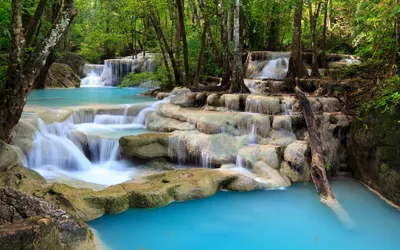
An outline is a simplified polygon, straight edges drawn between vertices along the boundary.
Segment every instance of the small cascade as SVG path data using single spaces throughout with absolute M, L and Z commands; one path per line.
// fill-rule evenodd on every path
M 109 115 L 103 114 L 105 115 L 96 115 L 94 119 L 93 123 L 98 124 L 115 124 L 113 125 L 121 124 L 125 124 L 132 123 L 134 119 L 134 117 L 130 117 L 125 115 Z
M 92 162 L 97 163 L 103 164 L 109 161 L 114 161 L 118 160 L 119 146 L 118 140 L 114 139 L 100 138 L 95 138 L 97 139 L 92 139 L 89 144 L 90 146 L 90 157 Z
M 172 159 L 172 161 L 176 163 L 179 167 L 183 165 L 182 164 L 186 159 L 186 150 L 185 146 L 179 139 L 179 137 L 170 136 L 168 140 L 168 154 Z
M 283 114 L 286 115 L 292 115 L 293 113 L 293 108 L 294 100 L 289 98 L 285 98 L 282 100 L 281 107 L 282 105 Z
M 201 159 L 202 167 L 205 168 L 212 168 L 211 163 L 209 159 L 209 155 L 207 151 L 203 150 L 201 152 Z
M 137 58 L 127 57 L 119 59 L 109 59 L 104 61 L 104 65 L 86 64 L 84 70 L 86 77 L 82 79 L 81 86 L 118 86 L 126 75 L 132 72 L 138 73 L 147 72 L 156 72 L 157 67 L 154 62 L 152 54 L 147 54 L 144 58 L 142 54 L 138 54 Z
M 33 143 L 33 150 L 28 156 L 28 166 L 32 168 L 38 168 L 43 166 L 52 168 L 56 166 L 61 169 L 66 170 L 87 170 L 91 165 L 91 163 L 84 154 L 68 137 L 71 137 L 70 133 L 71 129 L 70 124 L 66 122 L 47 125 L 40 119 L 38 120 L 39 130 L 36 134 Z
M 252 78 L 265 79 L 263 78 L 270 79 L 283 79 L 286 77 L 288 69 L 290 54 L 289 52 L 278 52 L 262 51 L 257 52 L 253 52 L 251 56 L 251 60 L 249 63 L 247 70 L 247 75 Z M 250 85 L 253 84 L 249 82 L 251 89 L 255 90 L 255 88 Z
M 245 108 L 245 112 L 258 113 L 262 113 L 263 109 L 260 99 L 255 99 L 247 98 Z
M 256 144 L 257 134 L 257 125 L 255 120 L 252 125 L 252 127 L 249 141 L 249 145 L 253 145 Z
M 236 158 L 236 167 L 239 168 L 244 168 L 243 165 L 243 158 L 238 154 Z
M 289 63 L 289 58 L 277 58 L 279 59 L 274 59 L 267 62 L 267 63 L 262 70 L 261 74 L 256 77 L 258 78 L 279 79 L 283 79 L 286 77 L 288 69 Z
M 67 120 L 69 123 L 76 124 L 87 123 L 91 123 L 94 121 L 95 115 L 92 111 L 79 110 L 75 109 L 72 114 Z
M 141 124 L 144 125 L 145 123 L 146 114 L 149 112 L 156 111 L 159 104 L 164 103 L 169 103 L 172 96 L 168 96 L 170 97 L 167 97 L 162 100 L 156 102 L 151 105 L 151 106 L 140 111 L 138 115 L 137 115 L 133 121 L 133 123 L 137 124 Z
M 258 81 L 256 80 L 248 79 L 244 79 L 244 82 L 246 86 L 250 91 L 252 93 L 258 93 L 259 91 L 257 89 Z

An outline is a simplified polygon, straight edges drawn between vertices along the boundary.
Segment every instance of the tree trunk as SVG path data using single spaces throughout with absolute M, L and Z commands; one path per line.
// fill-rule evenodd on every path
M 216 0 L 217 10 L 217 14 L 220 25 L 221 40 L 222 46 L 222 85 L 228 84 L 230 82 L 231 70 L 229 61 L 230 57 L 229 44 L 228 39 L 228 35 L 227 30 L 225 26 L 227 22 L 224 22 L 224 12 L 222 4 L 222 0 Z
M 220 54 L 217 46 L 213 39 L 213 38 L 210 26 L 209 21 L 208 13 L 206 12 L 204 2 L 203 0 L 200 0 L 198 1 L 200 10 L 201 11 L 204 24 L 204 28 L 205 27 L 209 45 L 210 45 L 212 53 L 214 56 L 214 61 L 217 66 L 222 68 L 222 59 L 220 56 Z
M 33 16 L 30 20 L 27 26 L 26 28 L 25 26 L 25 38 L 27 46 L 29 46 L 35 33 L 36 27 L 40 21 L 40 19 L 46 6 L 47 0 L 40 0 Z M 35 43 L 34 46 L 36 45 Z
M 189 3 L 193 13 L 193 15 L 195 27 L 200 27 L 200 18 L 198 12 L 197 6 L 195 5 L 194 0 L 189 0 Z
M 147 24 L 147 18 L 145 18 L 147 17 L 143 18 L 143 27 L 142 42 L 142 52 L 144 58 L 146 54 L 145 49 L 146 51 L 146 40 Z
M 174 49 L 175 53 L 175 57 L 177 61 L 178 64 L 181 64 L 179 63 L 180 57 L 180 43 L 182 35 L 181 24 L 180 20 L 180 16 L 181 16 L 179 11 L 178 2 L 182 3 L 182 0 L 176 0 L 176 11 L 175 18 L 176 16 L 175 25 L 175 31 L 176 29 L 175 36 L 175 47 Z
M 398 13 L 396 17 L 396 50 L 395 61 L 397 68 L 397 74 L 399 74 L 400 70 L 400 13 Z M 400 0 L 396 0 L 397 4 L 400 4 Z
M 191 82 L 190 75 L 189 66 L 188 47 L 186 38 L 186 34 L 184 22 L 184 4 L 183 0 L 176 0 L 177 6 L 178 6 L 179 20 L 179 24 L 181 32 L 181 36 L 183 45 L 184 61 L 185 73 L 185 81 L 186 87 L 187 87 L 191 86 Z
M 179 69 L 176 63 L 174 55 L 172 50 L 169 46 L 167 41 L 160 26 L 160 23 L 153 10 L 151 10 L 150 13 L 150 18 L 153 24 L 156 34 L 158 38 L 162 43 L 166 52 L 167 52 L 173 68 L 174 73 L 175 81 L 178 86 L 182 86 L 182 83 Z
M 312 37 L 312 69 L 311 76 L 316 77 L 320 77 L 319 71 L 318 71 L 317 50 L 317 41 L 316 26 L 322 2 L 320 1 L 317 6 L 314 13 L 313 12 L 313 8 L 311 0 L 308 0 L 309 8 L 309 15 L 310 29 Z
M 301 37 L 302 33 L 301 24 L 302 18 L 303 0 L 297 0 L 294 17 L 294 23 L 292 43 L 291 56 L 289 62 L 289 68 L 287 78 L 295 79 L 297 77 L 301 78 L 302 77 L 308 77 L 308 73 L 306 69 L 302 60 L 302 52 Z
M 74 7 L 74 0 L 65 0 L 58 17 L 43 40 L 40 46 L 38 46 L 30 57 L 23 61 L 23 52 L 25 48 L 24 37 L 22 30 L 21 16 L 22 8 L 22 0 L 12 0 L 12 16 L 10 28 L 11 45 L 9 62 L 7 74 L 4 86 L 0 91 L 0 139 L 7 142 L 10 142 L 10 133 L 12 129 L 18 122 L 21 116 L 28 95 L 33 87 L 35 78 L 37 77 L 52 49 L 59 41 L 61 37 L 76 15 L 77 11 Z
M 311 176 L 316 188 L 318 194 L 321 198 L 321 200 L 334 200 L 335 198 L 333 194 L 326 174 L 324 160 L 323 155 L 322 144 L 319 131 L 316 120 L 313 114 L 308 100 L 304 93 L 297 87 L 295 88 L 296 96 L 299 101 L 306 123 L 309 134 L 309 138 L 311 149 L 312 156 L 311 169 Z
M 203 62 L 203 59 L 205 47 L 206 31 L 206 27 L 204 26 L 201 38 L 200 49 L 198 60 L 195 77 L 194 80 L 193 86 L 196 87 L 197 87 L 199 82 L 201 71 L 202 66 Z
M 227 19 L 227 24 L 228 40 L 229 42 L 233 41 L 232 23 L 232 18 L 234 10 L 234 6 L 232 2 L 232 0 L 229 0 L 228 6 Z
M 324 0 L 324 21 L 323 25 L 322 44 L 322 54 L 321 52 L 322 66 L 323 68 L 328 69 L 327 56 L 326 58 L 327 40 L 327 28 L 328 10 L 328 0 Z
M 242 57 L 242 43 L 243 39 L 241 39 L 240 34 L 240 15 L 241 9 L 240 0 L 235 0 L 234 17 L 234 41 L 235 45 L 234 50 L 234 56 L 233 71 L 231 85 L 230 92 L 235 93 L 250 93 L 250 92 L 244 83 L 244 79 Z

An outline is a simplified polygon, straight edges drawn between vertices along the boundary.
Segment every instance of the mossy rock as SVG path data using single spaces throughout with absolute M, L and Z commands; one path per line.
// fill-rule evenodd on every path
M 360 118 L 353 121 L 350 130 L 350 135 L 348 141 L 348 149 L 350 164 L 349 164 L 355 176 L 375 189 L 387 198 L 400 206 L 400 163 L 398 158 L 400 154 L 400 105 L 397 105 L 384 112 L 381 110 L 371 110 Z
M 46 77 L 45 84 L 46 88 L 79 88 L 80 86 L 80 78 L 72 69 L 68 64 L 58 63 L 53 63 L 49 70 L 47 75 Z

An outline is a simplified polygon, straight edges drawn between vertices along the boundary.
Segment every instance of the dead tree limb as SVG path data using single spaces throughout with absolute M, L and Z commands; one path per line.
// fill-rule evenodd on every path
M 327 176 L 325 169 L 322 146 L 319 129 L 317 123 L 310 106 L 308 99 L 297 85 L 295 89 L 297 99 L 299 100 L 300 104 L 306 123 L 309 134 L 309 138 L 311 149 L 312 156 L 311 169 L 311 176 L 317 190 L 318 195 L 321 197 L 321 200 L 334 200 L 335 198 L 332 192 Z M 296 84 L 298 82 L 296 78 Z

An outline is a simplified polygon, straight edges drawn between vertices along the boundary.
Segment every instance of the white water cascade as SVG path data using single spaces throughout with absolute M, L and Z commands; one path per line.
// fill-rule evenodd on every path
M 139 73 L 146 72 L 156 72 L 156 66 L 154 62 L 152 54 L 147 54 L 143 58 L 143 54 L 138 54 L 137 58 L 127 57 L 119 59 L 109 59 L 104 61 L 104 65 L 88 64 L 84 65 L 84 72 L 86 77 L 82 79 L 81 84 L 82 87 L 97 86 L 118 86 L 122 81 L 125 76 L 131 72 Z
M 289 64 L 290 52 L 276 52 L 264 51 L 262 52 L 256 52 L 252 55 L 252 59 L 249 63 L 247 70 L 247 75 L 255 79 L 284 79 L 287 74 Z

